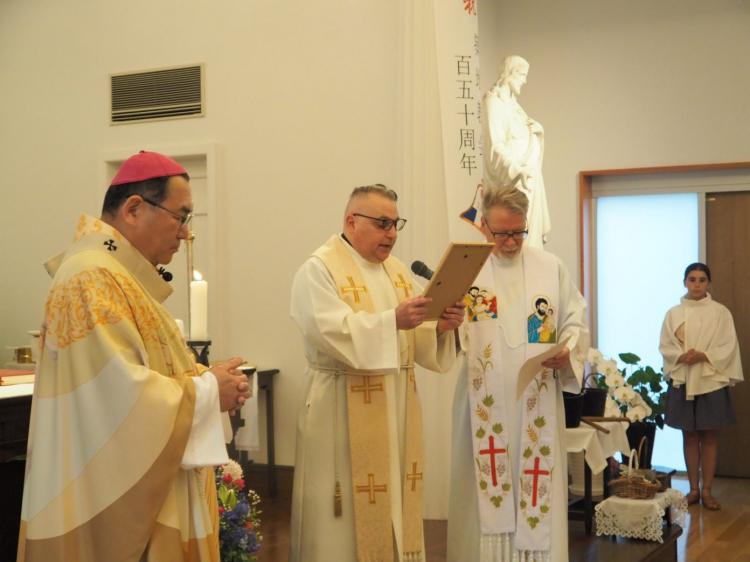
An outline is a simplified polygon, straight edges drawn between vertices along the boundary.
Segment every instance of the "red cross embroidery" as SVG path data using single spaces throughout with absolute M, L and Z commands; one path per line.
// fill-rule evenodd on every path
M 508 451 L 505 449 L 496 449 L 494 442 L 494 436 L 490 435 L 489 438 L 489 449 L 481 449 L 479 452 L 480 455 L 490 455 L 491 472 L 492 478 L 492 482 L 493 486 L 497 487 L 496 463 L 495 456 L 498 454 L 505 453 Z
M 538 481 L 539 475 L 548 475 L 551 473 L 548 471 L 539 469 L 540 459 L 539 457 L 535 457 L 534 466 L 534 470 L 524 470 L 524 474 L 533 475 L 533 483 L 532 506 L 536 507 L 537 503 Z

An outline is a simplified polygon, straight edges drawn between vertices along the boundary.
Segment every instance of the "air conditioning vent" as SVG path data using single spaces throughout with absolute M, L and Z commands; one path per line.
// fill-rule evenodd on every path
M 111 75 L 111 123 L 118 123 L 202 116 L 204 111 L 202 77 L 203 65 Z

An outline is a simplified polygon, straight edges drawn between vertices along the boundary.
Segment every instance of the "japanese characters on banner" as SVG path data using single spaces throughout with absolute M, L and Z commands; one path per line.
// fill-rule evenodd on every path
M 477 0 L 434 0 L 438 77 L 439 86 L 444 164 L 450 239 L 455 241 L 478 240 L 481 236 L 474 226 L 479 224 L 478 204 L 480 196 L 478 188 L 482 175 L 482 158 L 480 114 L 481 93 L 480 89 Z

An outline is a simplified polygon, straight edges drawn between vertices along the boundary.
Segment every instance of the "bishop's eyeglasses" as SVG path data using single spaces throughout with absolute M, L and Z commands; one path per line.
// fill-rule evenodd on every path
M 188 226 L 192 219 L 194 215 L 190 212 L 183 214 L 177 213 L 148 198 L 141 196 L 142 199 L 147 203 L 153 206 L 163 210 L 173 216 L 177 220 L 179 221 L 181 227 Z
M 401 231 L 404 227 L 407 221 L 407 220 L 402 218 L 392 219 L 385 218 L 379 217 L 374 217 L 366 215 L 359 213 L 351 213 L 355 216 L 366 218 L 372 220 L 376 225 L 376 226 L 382 230 L 387 231 L 394 227 L 395 227 L 396 231 Z

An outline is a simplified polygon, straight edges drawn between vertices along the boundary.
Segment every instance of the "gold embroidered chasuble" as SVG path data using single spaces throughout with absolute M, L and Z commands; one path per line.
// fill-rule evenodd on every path
M 423 482 L 421 413 L 411 366 L 415 361 L 429 369 L 445 373 L 455 360 L 455 341 L 452 333 L 436 337 L 436 322 L 428 322 L 411 331 L 396 331 L 394 309 L 397 303 L 420 292 L 405 267 L 393 257 L 378 265 L 366 262 L 338 236 L 334 236 L 299 269 L 292 288 L 292 315 L 304 335 L 308 368 L 306 400 L 299 418 L 292 513 L 290 561 L 319 562 L 331 560 L 424 560 L 420 495 Z M 338 481 L 341 511 L 337 514 L 334 499 Z
M 200 373 L 174 321 L 160 303 L 172 292 L 153 267 L 116 229 L 86 214 L 79 221 L 74 245 L 48 267 L 54 277 L 45 308 L 30 427 L 18 561 L 135 562 L 218 562 L 218 519 L 213 469 L 181 470 L 181 461 L 190 433 L 195 403 L 195 388 L 191 378 Z

